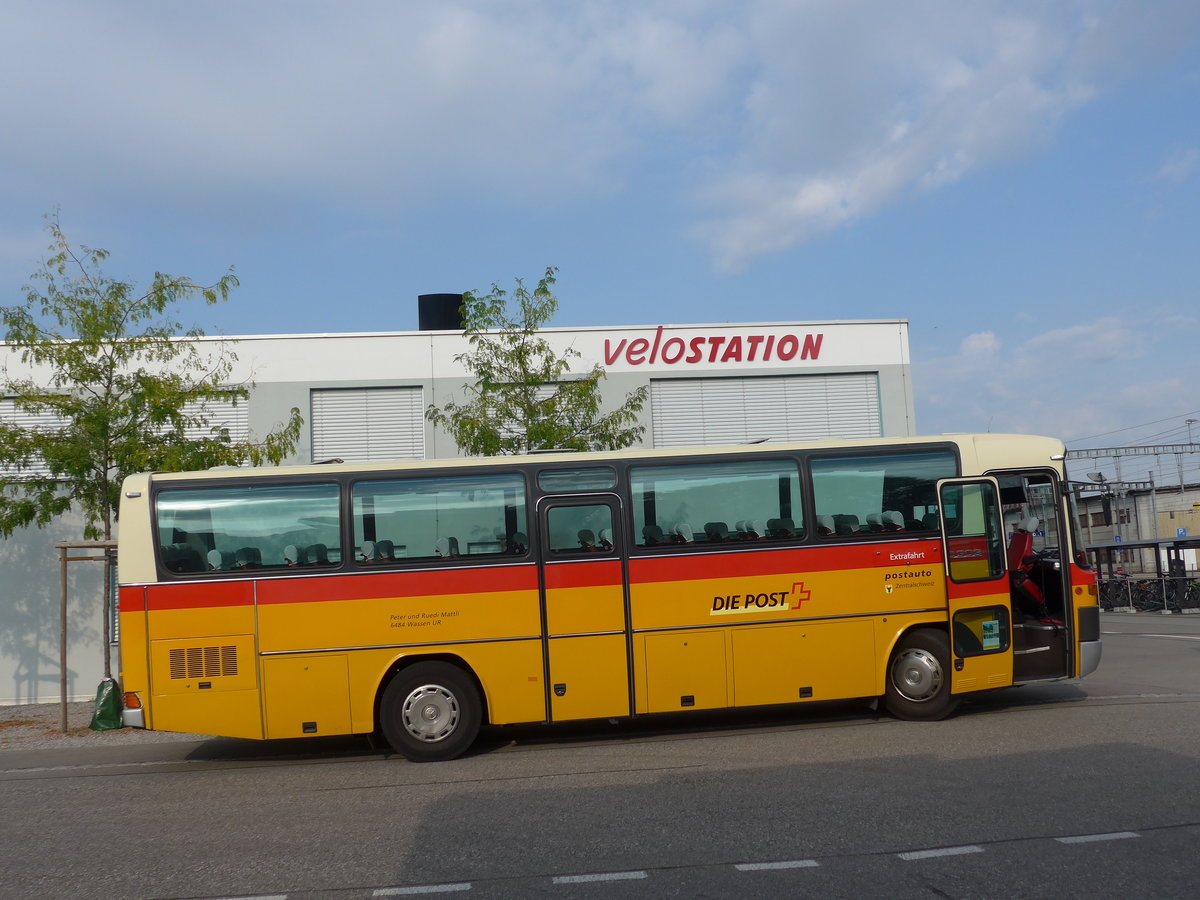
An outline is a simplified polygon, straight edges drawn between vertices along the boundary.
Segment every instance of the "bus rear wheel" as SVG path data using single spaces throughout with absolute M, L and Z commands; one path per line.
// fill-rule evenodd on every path
M 428 762 L 454 759 L 466 751 L 477 737 L 482 720 L 482 706 L 479 693 L 471 677 L 461 669 L 448 663 L 432 661 L 416 663 L 400 671 L 387 686 L 380 702 L 380 724 L 384 737 L 397 753 L 414 762 Z
M 888 665 L 884 703 L 886 710 L 898 718 L 908 720 L 937 720 L 949 715 L 958 704 L 958 698 L 950 694 L 950 651 L 946 633 L 937 629 L 923 628 L 910 632 L 901 639 Z

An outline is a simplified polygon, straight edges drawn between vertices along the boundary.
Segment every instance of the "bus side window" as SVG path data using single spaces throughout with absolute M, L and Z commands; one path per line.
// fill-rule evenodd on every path
M 171 532 L 188 543 L 164 549 L 164 564 L 168 570 L 181 573 L 204 572 L 253 573 L 263 569 L 300 565 L 301 548 L 325 542 L 336 549 L 339 544 L 339 488 L 337 484 L 317 483 L 301 484 L 258 483 L 187 488 L 164 488 L 157 492 L 155 502 L 159 521 L 175 523 Z M 202 530 L 185 531 L 179 525 L 202 526 Z M 334 564 L 327 556 L 324 564 Z
M 630 472 L 634 533 L 641 536 L 640 547 L 649 549 L 688 546 L 731 549 L 762 540 L 799 540 L 804 532 L 798 463 L 794 459 L 766 459 L 729 462 L 701 462 L 633 467 Z M 668 536 L 660 523 L 674 523 Z M 767 523 L 765 536 L 758 523 Z
M 366 566 L 394 560 L 472 560 L 515 553 L 514 536 L 526 533 L 527 521 L 524 475 L 508 472 L 488 475 L 442 475 L 357 481 L 352 486 L 353 543 L 358 549 L 370 543 L 374 550 L 369 560 L 360 553 L 357 562 Z
M 588 505 L 554 506 L 547 511 L 547 539 L 550 552 L 554 554 L 593 554 L 612 551 L 611 537 L 613 525 L 611 508 L 607 505 Z M 607 548 L 596 535 L 608 535 Z
M 810 462 L 813 482 L 813 495 L 819 535 L 826 539 L 848 538 L 861 539 L 866 534 L 877 538 L 919 530 L 938 530 L 936 481 L 957 475 L 957 459 L 950 449 L 920 447 L 910 450 L 873 453 L 861 451 L 852 454 L 813 457 Z M 901 510 L 909 511 L 911 518 L 907 520 Z

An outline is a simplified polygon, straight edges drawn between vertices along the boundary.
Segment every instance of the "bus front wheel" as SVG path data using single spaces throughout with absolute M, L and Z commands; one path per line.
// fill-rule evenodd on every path
M 949 646 L 946 633 L 937 629 L 923 628 L 910 632 L 901 639 L 889 663 L 884 704 L 888 712 L 900 719 L 913 720 L 936 720 L 946 717 L 957 705 L 959 699 L 950 694 Z
M 394 750 L 410 761 L 424 762 L 454 759 L 466 751 L 478 735 L 482 717 L 480 695 L 471 677 L 460 668 L 444 662 L 431 661 L 416 663 L 400 671 L 386 687 L 380 702 L 380 726 L 385 738 Z

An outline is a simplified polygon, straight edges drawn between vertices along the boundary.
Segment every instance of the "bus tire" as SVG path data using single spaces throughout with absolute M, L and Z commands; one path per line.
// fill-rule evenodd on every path
M 950 655 L 947 634 L 939 629 L 921 628 L 908 633 L 899 642 L 888 664 L 884 702 L 886 710 L 897 718 L 907 720 L 937 720 L 949 715 L 958 704 L 958 698 L 950 694 Z
M 482 718 L 482 705 L 479 692 L 471 676 L 461 668 L 445 662 L 430 661 L 416 663 L 398 672 L 385 689 L 380 704 L 380 726 L 385 738 L 397 753 L 414 762 L 428 762 L 454 759 L 463 754 L 477 738 Z

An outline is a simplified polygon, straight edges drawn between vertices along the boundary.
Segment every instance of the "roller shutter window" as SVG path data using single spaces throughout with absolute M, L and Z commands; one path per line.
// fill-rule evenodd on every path
M 206 402 L 190 401 L 183 406 L 183 411 L 189 415 L 206 415 L 208 422 L 204 427 L 190 427 L 185 429 L 185 437 L 193 440 L 211 437 L 214 429 L 227 428 L 232 443 L 249 441 L 248 401 L 243 400 L 235 407 L 231 401 L 220 402 L 215 400 Z
M 312 460 L 316 462 L 334 458 L 357 462 L 399 459 L 423 459 L 425 455 L 425 432 L 423 388 L 417 387 L 312 390 L 311 397 Z
M 511 419 L 501 424 L 499 430 L 501 436 L 505 439 L 517 438 L 522 432 L 522 423 L 516 419 Z M 557 389 L 557 383 L 539 384 L 535 390 L 535 401 L 540 402 L 553 396 Z
M 876 372 L 821 375 L 710 378 L 652 380 L 651 389 L 653 443 L 656 448 L 746 443 L 765 440 L 773 442 L 798 441 L 840 437 L 849 438 L 879 437 L 882 433 L 878 378 Z
M 31 413 L 22 409 L 18 409 L 14 400 L 10 398 L 0 398 L 0 422 L 16 426 L 28 430 L 44 429 L 54 431 L 63 426 L 64 422 L 54 411 L 44 411 L 37 413 Z M 30 465 L 18 472 L 15 467 L 0 466 L 0 473 L 19 479 L 23 476 L 43 476 L 50 473 L 44 463 L 34 459 Z
M 241 442 L 249 440 L 248 412 L 245 400 L 235 407 L 231 402 L 210 401 L 206 403 L 191 400 L 182 407 L 187 414 L 195 415 L 201 412 L 207 413 L 209 423 L 203 427 L 190 427 L 184 430 L 188 439 L 195 440 L 211 437 L 213 428 L 227 428 L 232 442 Z M 53 412 L 30 413 L 17 408 L 14 400 L 0 397 L 0 422 L 11 423 L 27 429 L 45 428 L 51 431 L 64 425 L 65 421 Z M 22 471 L 24 475 L 46 475 L 48 471 L 44 464 L 35 464 Z M 0 471 L 8 471 L 0 466 Z

